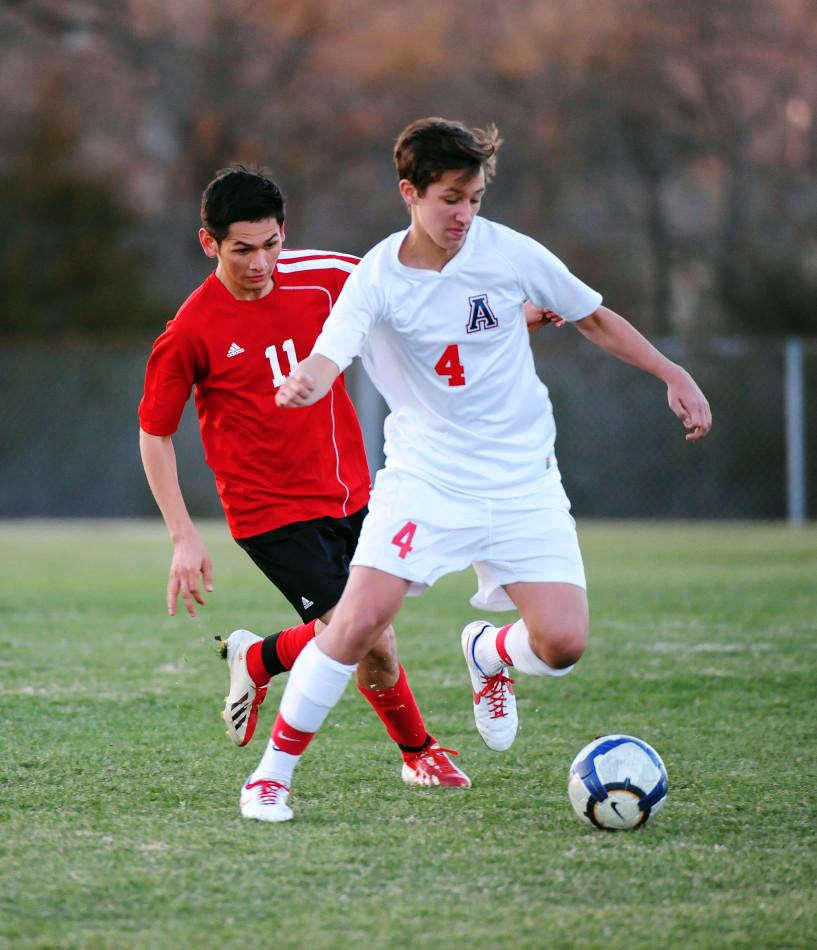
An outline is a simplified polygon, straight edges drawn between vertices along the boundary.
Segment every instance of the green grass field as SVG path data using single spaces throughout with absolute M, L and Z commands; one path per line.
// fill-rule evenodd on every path
M 216 590 L 198 619 L 165 616 L 164 591 L 170 548 L 160 524 L 99 523 L 0 524 L 0 947 L 122 948 L 571 947 L 814 947 L 817 940 L 817 528 L 793 531 L 781 526 L 589 524 L 581 532 L 591 592 L 592 645 L 572 676 L 550 681 L 517 677 L 521 731 L 511 751 L 492 754 L 475 733 L 458 634 L 472 614 L 470 574 L 449 577 L 422 599 L 409 600 L 397 624 L 401 654 L 431 731 L 461 752 L 458 762 L 473 777 L 470 791 L 409 789 L 399 780 L 399 758 L 368 706 L 351 686 L 305 757 L 296 776 L 293 823 L 271 827 L 239 817 L 239 786 L 260 755 L 283 685 L 278 679 L 270 690 L 255 743 L 238 750 L 225 739 L 219 715 L 227 677 L 212 637 L 241 625 L 267 633 L 293 622 L 290 609 L 216 524 L 204 531 L 216 564 Z M 670 798 L 653 825 L 634 833 L 606 834 L 580 825 L 566 798 L 566 773 L 572 757 L 591 737 L 618 731 L 641 735 L 662 753 L 670 778 Z

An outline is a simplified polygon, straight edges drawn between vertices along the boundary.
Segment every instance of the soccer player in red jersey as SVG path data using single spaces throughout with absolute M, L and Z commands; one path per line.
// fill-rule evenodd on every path
M 166 607 L 172 616 L 180 594 L 191 617 L 212 587 L 212 562 L 188 512 L 179 484 L 172 438 L 193 389 L 206 460 L 213 472 L 231 535 L 300 614 L 301 624 L 263 638 L 243 629 L 234 631 L 223 646 L 232 679 L 224 713 L 228 734 L 238 746 L 251 740 L 270 677 L 290 669 L 301 650 L 327 623 L 345 585 L 369 497 L 370 477 L 359 423 L 341 376 L 326 397 L 305 413 L 290 413 L 276 404 L 276 391 L 310 351 L 332 306 L 358 260 L 355 256 L 310 250 L 284 250 L 284 200 L 278 187 L 266 176 L 239 165 L 220 171 L 203 192 L 199 240 L 206 255 L 216 261 L 215 271 L 190 295 L 155 343 L 147 364 L 144 392 L 139 408 L 141 453 L 146 476 L 173 543 Z M 397 655 L 393 630 L 389 625 L 357 668 L 357 685 L 403 753 L 402 779 L 410 784 L 468 787 L 471 782 L 427 731 Z M 297 735 L 272 736 L 263 758 L 242 789 L 242 814 L 251 818 L 263 816 L 263 807 L 288 792 L 272 768 L 273 752 L 302 752 Z

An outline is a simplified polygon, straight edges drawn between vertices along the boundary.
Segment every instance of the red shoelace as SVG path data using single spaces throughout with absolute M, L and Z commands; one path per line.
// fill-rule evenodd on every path
M 266 805 L 276 805 L 281 791 L 288 792 L 289 790 L 281 783 L 274 780 L 261 779 L 255 782 L 250 783 L 245 787 L 249 789 L 260 786 L 259 797 L 260 801 Z
M 485 686 L 476 696 L 477 700 L 485 698 L 488 702 L 491 713 L 491 718 L 503 718 L 506 714 L 505 707 L 507 691 L 513 692 L 512 685 L 516 681 L 501 672 L 485 678 Z
M 433 764 L 435 768 L 439 769 L 443 766 L 443 770 L 453 764 L 447 760 L 447 755 L 453 755 L 455 756 L 459 754 L 457 750 L 446 748 L 436 745 L 419 754 L 418 758 L 428 758 L 433 760 Z
M 459 769 L 448 759 L 448 755 L 459 755 L 458 751 L 436 745 L 414 755 L 409 763 L 411 768 L 417 769 L 422 762 L 422 769 L 427 775 L 435 774 L 439 776 L 448 775 L 460 775 Z

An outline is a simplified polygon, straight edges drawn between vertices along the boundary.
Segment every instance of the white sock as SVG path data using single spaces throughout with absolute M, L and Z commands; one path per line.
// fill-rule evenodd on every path
M 329 712 L 339 701 L 357 664 L 349 665 L 341 664 L 321 651 L 316 640 L 311 639 L 297 658 L 290 672 L 280 705 L 280 713 L 289 725 L 303 732 L 315 733 L 320 728 Z
M 573 669 L 573 665 L 559 669 L 552 667 L 536 655 L 530 645 L 528 629 L 520 618 L 508 631 L 505 640 L 505 651 L 510 658 L 515 669 L 533 676 L 564 676 Z
M 315 640 L 311 640 L 297 658 L 292 668 L 280 705 L 280 714 L 289 726 L 301 733 L 315 733 L 320 728 L 328 714 L 340 699 L 356 666 L 342 664 L 323 653 Z M 300 754 L 293 755 L 279 748 L 272 737 L 262 758 L 251 777 L 251 782 L 266 777 L 290 787 L 294 769 L 300 758 Z
M 290 789 L 291 785 L 293 772 L 301 756 L 297 755 L 290 755 L 277 748 L 272 739 L 270 739 L 263 755 L 255 770 L 247 781 L 253 782 L 262 779 L 269 779 L 279 782 Z
M 475 659 L 480 670 L 487 675 L 492 675 L 498 672 L 504 664 L 496 649 L 496 638 L 499 628 L 489 624 L 475 641 L 473 650 Z
M 561 669 L 553 668 L 535 654 L 530 645 L 528 630 L 521 618 L 511 626 L 506 635 L 504 644 L 505 652 L 511 659 L 513 667 L 519 671 L 530 675 L 541 676 L 561 676 L 570 672 L 573 666 Z M 506 662 L 497 649 L 497 636 L 502 628 L 490 626 L 477 638 L 474 650 L 476 660 L 481 669 L 488 675 L 496 673 Z

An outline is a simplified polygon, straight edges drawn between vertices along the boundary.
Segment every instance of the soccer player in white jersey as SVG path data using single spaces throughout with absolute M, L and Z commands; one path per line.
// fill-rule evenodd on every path
M 532 676 L 563 676 L 583 654 L 588 638 L 588 609 L 583 566 L 575 529 L 554 454 L 555 427 L 547 389 L 536 375 L 522 308 L 525 298 L 572 323 L 586 338 L 614 356 L 659 378 L 666 384 L 669 405 L 694 441 L 706 435 L 712 423 L 708 402 L 690 375 L 655 349 L 630 323 L 603 305 L 601 296 L 570 273 L 563 263 L 533 239 L 477 216 L 500 142 L 496 129 L 478 130 L 433 117 L 412 123 L 399 135 L 394 152 L 400 192 L 411 216 L 410 226 L 379 243 L 363 259 L 346 284 L 310 354 L 278 390 L 276 401 L 283 407 L 309 406 L 322 398 L 357 354 L 391 409 L 385 425 L 385 468 L 378 473 L 347 584 L 328 626 L 306 646 L 291 669 L 275 728 L 279 735 L 291 735 L 301 754 L 342 694 L 357 665 L 398 612 L 406 595 L 422 592 L 443 575 L 473 565 L 479 582 L 472 604 L 484 610 L 517 608 L 520 619 L 500 629 L 483 620 L 467 624 L 461 640 L 473 688 L 476 725 L 486 744 L 495 751 L 509 748 L 517 731 L 517 715 L 508 666 Z M 288 789 L 299 757 L 280 751 L 271 766 L 277 780 Z M 284 803 L 263 816 L 266 821 L 287 820 L 293 813 Z

